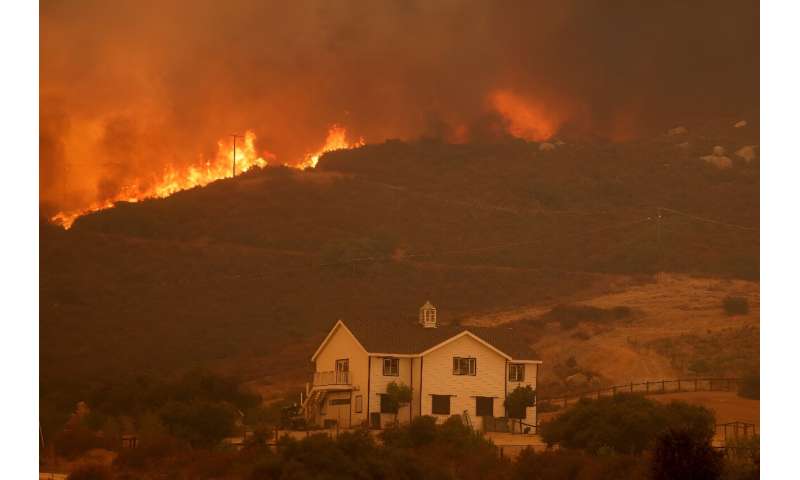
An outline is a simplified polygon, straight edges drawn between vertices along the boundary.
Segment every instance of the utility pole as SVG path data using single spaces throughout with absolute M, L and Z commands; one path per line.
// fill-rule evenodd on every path
M 236 173 L 236 139 L 239 138 L 243 138 L 243 136 L 238 134 L 232 134 L 231 136 L 233 139 L 233 156 L 232 173 L 232 177 L 235 177 Z
M 657 280 L 660 279 L 663 268 L 662 235 L 661 231 L 662 227 L 662 209 L 659 207 L 657 207 L 656 217 L 657 243 L 658 261 L 658 265 Z

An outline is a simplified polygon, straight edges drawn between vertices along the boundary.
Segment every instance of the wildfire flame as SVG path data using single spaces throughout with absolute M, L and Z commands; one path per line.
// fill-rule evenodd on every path
M 309 168 L 315 168 L 321 156 L 328 152 L 339 150 L 355 148 L 363 146 L 365 143 L 363 138 L 360 138 L 356 141 L 350 144 L 347 140 L 347 136 L 346 129 L 338 125 L 334 125 L 330 127 L 324 144 L 320 149 L 313 153 L 306 154 L 303 160 L 297 167 L 302 170 Z
M 68 230 L 77 217 L 96 211 L 113 207 L 115 203 L 120 201 L 135 202 L 150 198 L 164 198 L 179 191 L 199 186 L 204 186 L 216 180 L 232 176 L 234 159 L 233 138 L 218 141 L 218 152 L 213 161 L 208 161 L 181 169 L 169 166 L 156 178 L 140 179 L 133 183 L 125 186 L 112 197 L 97 201 L 81 209 L 60 212 L 50 219 Z M 347 141 L 347 133 L 344 127 L 334 124 L 329 130 L 323 146 L 315 152 L 307 154 L 295 167 L 302 170 L 316 167 L 320 157 L 327 152 L 364 146 L 363 137 L 352 143 Z M 242 140 L 236 141 L 236 173 L 246 172 L 254 167 L 264 167 L 275 160 L 275 155 L 265 151 L 260 157 L 255 148 L 256 134 L 248 129 Z
M 113 207 L 115 203 L 120 201 L 135 202 L 150 198 L 163 198 L 182 190 L 205 185 L 219 179 L 232 176 L 234 159 L 233 138 L 218 141 L 218 152 L 213 160 L 180 169 L 170 165 L 155 178 L 137 180 L 133 183 L 126 185 L 112 197 L 97 201 L 81 209 L 60 212 L 50 219 L 68 229 L 78 217 L 99 210 Z M 256 134 L 252 131 L 248 130 L 242 139 L 237 141 L 235 150 L 236 172 L 245 172 L 254 167 L 266 167 L 269 159 L 274 161 L 275 156 L 268 152 L 258 155 L 255 146 Z
M 554 112 L 531 100 L 508 90 L 496 90 L 489 97 L 489 101 L 492 107 L 507 120 L 509 133 L 518 138 L 535 141 L 542 141 L 550 139 L 556 132 L 561 122 L 557 117 Z

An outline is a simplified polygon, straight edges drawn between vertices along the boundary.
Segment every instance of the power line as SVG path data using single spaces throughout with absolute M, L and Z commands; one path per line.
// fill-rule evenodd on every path
M 759 231 L 759 229 L 736 224 L 734 224 L 699 216 L 669 208 L 665 207 L 656 207 L 660 210 L 683 216 L 689 218 L 702 222 L 733 228 L 742 230 L 747 231 Z

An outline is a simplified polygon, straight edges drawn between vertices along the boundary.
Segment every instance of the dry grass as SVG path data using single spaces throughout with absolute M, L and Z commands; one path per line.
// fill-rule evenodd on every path
M 575 336 L 574 331 L 563 331 L 556 322 L 542 323 L 540 340 L 533 346 L 543 360 L 541 384 L 549 394 L 557 394 L 552 383 L 561 381 L 556 372 L 570 357 L 574 357 L 580 367 L 599 374 L 606 384 L 614 384 L 676 378 L 687 374 L 685 366 L 675 365 L 672 358 L 646 346 L 650 342 L 682 335 L 720 335 L 732 329 L 751 328 L 757 332 L 759 325 L 759 283 L 739 280 L 697 277 L 675 274 L 660 274 L 656 282 L 617 282 L 598 295 L 599 288 L 574 295 L 583 304 L 608 309 L 620 306 L 630 307 L 636 314 L 632 321 L 599 326 L 581 324 L 581 329 L 586 335 Z M 516 310 L 470 317 L 469 324 L 490 325 L 528 319 L 535 315 L 542 319 L 549 310 L 549 305 L 534 305 Z M 749 299 L 750 310 L 748 314 L 732 317 L 727 315 L 722 306 L 722 300 L 731 294 Z M 758 338 L 756 334 L 751 341 L 757 352 Z M 741 349 L 741 343 L 732 344 L 731 349 Z M 740 374 L 744 372 L 727 372 L 731 374 Z

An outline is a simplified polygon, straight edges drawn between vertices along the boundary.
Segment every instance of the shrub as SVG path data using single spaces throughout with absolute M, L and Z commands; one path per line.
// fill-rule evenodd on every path
M 396 422 L 399 408 L 410 403 L 412 399 L 412 395 L 411 388 L 407 385 L 401 383 L 399 384 L 393 381 L 387 385 L 386 390 L 385 402 L 387 403 L 387 408 L 394 413 Z
M 591 335 L 587 332 L 583 331 L 579 331 L 572 334 L 571 337 L 577 339 L 585 341 L 590 339 Z
M 410 443 L 415 447 L 423 446 L 431 443 L 435 440 L 437 432 L 436 421 L 435 417 L 429 416 L 420 416 L 413 419 L 408 428 Z
M 536 392 L 528 385 L 524 387 L 518 386 L 508 395 L 505 401 L 505 406 L 507 409 L 509 417 L 514 418 L 525 418 L 526 409 L 535 405 L 536 401 Z
M 112 480 L 112 475 L 111 470 L 106 466 L 95 464 L 87 464 L 85 465 L 79 466 L 68 475 L 67 480 Z
M 760 374 L 757 370 L 744 376 L 742 379 L 738 389 L 738 395 L 745 398 L 752 399 L 760 399 Z
M 723 477 L 727 480 L 758 480 L 760 477 L 760 439 L 757 435 L 753 437 L 736 441 L 728 441 L 725 446 L 734 447 L 728 451 L 732 454 L 726 458 Z
M 562 407 L 554 403 L 548 402 L 542 402 L 537 404 L 537 413 L 547 413 L 557 411 Z
M 749 311 L 749 305 L 748 301 L 745 297 L 735 296 L 728 296 L 723 299 L 723 307 L 727 315 L 731 316 L 740 315 L 746 315 Z
M 171 402 L 162 409 L 161 416 L 162 421 L 177 438 L 187 441 L 194 447 L 210 447 L 215 445 L 232 432 L 234 423 L 234 412 L 225 404 L 206 402 L 197 402 L 189 403 Z
M 558 305 L 545 315 L 546 319 L 558 321 L 562 329 L 567 330 L 574 328 L 581 322 L 594 323 L 602 324 L 625 319 L 632 317 L 633 311 L 629 307 L 623 306 L 618 306 L 610 309 L 602 308 L 586 305 Z
M 699 438 L 711 439 L 714 431 L 714 418 L 712 413 L 703 407 L 690 405 L 683 402 L 675 402 L 664 404 L 650 400 L 640 395 L 623 394 L 594 400 L 584 399 L 551 421 L 542 424 L 540 431 L 543 439 L 550 445 L 557 443 L 566 448 L 575 448 L 596 452 L 602 447 L 612 447 L 617 453 L 638 454 L 652 446 L 658 434 L 670 427 L 681 427 L 691 431 Z
M 73 427 L 58 434 L 55 439 L 55 448 L 57 453 L 67 458 L 74 458 L 91 449 L 104 447 L 105 442 L 87 427 L 82 422 Z
M 575 479 L 610 480 L 626 479 L 631 480 L 648 478 L 647 465 L 641 457 L 622 455 L 592 456 L 573 451 L 549 451 L 538 453 L 529 448 L 522 451 L 514 464 L 510 478 L 514 480 L 552 480 Z
M 671 429 L 658 436 L 652 459 L 652 479 L 657 480 L 688 479 L 695 480 L 715 480 L 721 477 L 723 463 L 721 453 L 715 451 L 710 444 L 710 439 L 697 437 L 692 431 L 680 429 Z

